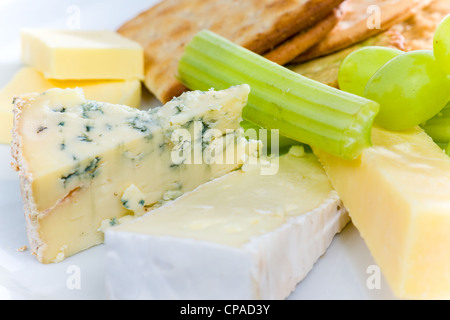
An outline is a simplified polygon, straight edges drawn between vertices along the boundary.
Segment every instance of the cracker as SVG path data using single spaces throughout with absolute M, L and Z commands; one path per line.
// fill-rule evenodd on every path
M 425 49 L 426 50 L 433 50 L 433 39 L 435 31 L 438 25 L 450 12 L 450 0 L 434 0 L 431 4 L 416 14 L 411 18 L 393 27 L 393 29 L 401 33 L 405 39 L 405 50 L 408 51 Z
M 264 57 L 272 61 L 281 65 L 285 65 L 310 48 L 324 39 L 328 34 L 337 24 L 342 17 L 342 10 L 338 7 L 333 10 L 330 15 L 315 25 L 304 31 L 299 33 L 281 44 L 280 45 L 264 55 Z
M 178 67 L 178 62 L 184 51 L 185 46 L 197 32 L 203 29 L 208 29 L 248 49 L 260 54 L 268 52 L 286 40 L 317 23 L 330 14 L 333 9 L 343 2 L 343 0 L 249 0 L 244 1 L 232 0 L 165 0 L 137 16 L 120 27 L 117 31 L 122 35 L 138 42 L 145 48 L 145 85 L 155 96 L 159 100 L 163 103 L 187 90 L 176 78 Z
M 313 47 L 293 60 L 293 62 L 303 62 L 335 52 L 360 42 L 389 29 L 396 24 L 406 20 L 418 12 L 431 3 L 431 0 L 347 0 L 344 17 L 322 42 Z M 372 24 L 374 18 L 378 14 L 368 8 L 379 8 L 380 25 Z

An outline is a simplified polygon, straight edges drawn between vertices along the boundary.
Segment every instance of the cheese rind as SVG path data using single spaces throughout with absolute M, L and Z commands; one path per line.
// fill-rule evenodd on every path
M 372 138 L 374 146 L 363 151 L 362 156 L 354 161 L 346 161 L 332 156 L 319 150 L 315 150 L 327 173 L 349 212 L 353 222 L 368 246 L 376 262 L 380 267 L 393 291 L 399 298 L 414 299 L 450 299 L 450 293 L 450 214 L 450 158 L 419 128 L 401 132 L 392 132 L 377 128 L 373 128 Z
M 249 145 L 258 142 L 247 142 L 239 125 L 242 109 L 245 105 L 249 89 L 247 84 L 217 92 L 190 92 L 159 108 L 143 111 L 124 106 L 86 100 L 80 89 L 52 89 L 40 94 L 31 94 L 19 97 L 15 102 L 15 121 L 12 150 L 20 177 L 29 238 L 32 250 L 40 262 L 48 263 L 57 261 L 103 241 L 103 233 L 99 230 L 103 221 L 107 219 L 118 219 L 132 212 L 121 202 L 124 192 L 133 184 L 143 193 L 145 212 L 165 202 L 164 195 L 174 191 L 181 193 L 191 190 L 201 184 L 240 167 L 248 157 Z M 204 152 L 213 143 L 223 142 L 222 149 L 215 149 L 217 161 L 224 157 L 225 152 L 233 151 L 233 161 L 208 163 L 204 161 L 195 164 L 175 163 L 173 154 L 179 154 L 178 147 L 188 145 L 189 140 L 174 140 L 173 135 L 180 130 L 188 132 L 192 138 L 192 145 L 200 143 L 200 152 Z M 212 131 L 216 133 L 214 141 L 208 140 L 206 136 Z M 190 148 L 185 152 L 186 160 L 196 148 Z
M 348 221 L 348 215 L 320 165 L 312 154 L 299 158 L 289 154 L 279 158 L 279 172 L 274 175 L 261 175 L 260 167 L 253 167 L 245 171 L 239 170 L 202 185 L 172 202 L 138 219 L 105 230 L 105 239 L 107 254 L 107 287 L 109 298 L 118 299 L 285 299 L 311 269 L 319 257 L 323 255 L 336 233 L 341 231 Z
M 142 86 L 139 80 L 83 80 L 74 81 L 56 80 L 45 79 L 41 73 L 30 67 L 24 67 L 17 71 L 10 81 L 0 92 L 0 143 L 9 144 L 11 141 L 11 132 L 13 125 L 13 115 L 12 110 L 14 97 L 31 92 L 43 92 L 52 88 L 82 88 L 87 99 L 125 105 L 135 108 L 140 107 Z
M 24 64 L 31 66 L 43 73 L 46 78 L 65 80 L 88 79 L 143 79 L 144 65 L 144 57 L 143 48 L 137 43 L 111 31 L 58 30 L 44 29 L 25 29 L 21 31 L 22 51 L 22 60 Z

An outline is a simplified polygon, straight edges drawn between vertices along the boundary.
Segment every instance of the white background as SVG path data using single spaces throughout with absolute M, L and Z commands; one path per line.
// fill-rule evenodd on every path
M 104 259 L 105 251 L 103 245 L 92 248 L 67 259 L 59 264 L 43 265 L 38 263 L 28 250 L 20 253 L 17 249 L 27 244 L 26 233 L 18 177 L 10 166 L 11 160 L 9 146 L 0 145 L 0 299 L 107 299 L 104 284 Z M 135 0 L 122 1 L 112 0 L 99 1 L 23 0 L 0 0 L 0 87 L 6 84 L 20 65 L 20 29 L 25 27 L 66 29 L 76 27 L 83 29 L 115 30 L 123 23 L 154 4 L 154 0 L 145 1 Z M 372 288 L 375 264 L 366 246 L 353 225 L 349 224 L 342 233 L 336 236 L 328 251 L 316 264 L 314 268 L 298 286 L 288 299 L 391 299 L 394 298 L 382 276 L 378 287 Z

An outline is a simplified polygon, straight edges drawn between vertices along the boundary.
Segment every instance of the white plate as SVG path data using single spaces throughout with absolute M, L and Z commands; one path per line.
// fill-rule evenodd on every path
M 27 240 L 18 177 L 10 167 L 11 159 L 9 146 L 0 145 L 0 299 L 106 299 L 106 293 L 104 283 L 104 266 L 105 250 L 102 244 L 73 256 L 58 264 L 45 265 L 38 263 L 29 251 L 17 251 L 27 244 Z M 21 66 L 19 30 L 25 27 L 47 27 L 64 29 L 69 28 L 116 30 L 120 25 L 151 5 L 154 1 L 130 1 L 106 0 L 102 1 L 84 0 L 48 0 L 44 1 L 24 0 L 0 0 L 0 87 L 6 84 L 17 69 Z M 288 299 L 392 299 L 393 295 L 354 226 L 350 223 L 334 240 L 327 252 L 316 264 L 314 268 L 298 286 Z

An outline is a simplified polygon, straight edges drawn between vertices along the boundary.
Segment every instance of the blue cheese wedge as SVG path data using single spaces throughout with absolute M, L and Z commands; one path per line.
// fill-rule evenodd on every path
M 81 89 L 52 89 L 40 94 L 28 94 L 16 98 L 14 108 L 15 118 L 13 135 L 12 152 L 20 178 L 29 240 L 33 252 L 39 261 L 46 263 L 56 262 L 103 241 L 102 223 L 114 224 L 119 218 L 135 213 L 140 215 L 195 188 L 199 185 L 238 168 L 249 158 L 249 145 L 240 128 L 241 112 L 246 103 L 249 90 L 248 85 L 240 85 L 223 91 L 189 92 L 159 108 L 143 111 L 125 106 L 86 100 Z
M 207 183 L 169 203 L 143 216 L 106 229 L 105 240 L 107 255 L 107 282 L 108 298 L 115 299 L 285 299 L 311 269 L 319 257 L 325 253 L 333 238 L 349 221 L 348 215 L 321 166 L 313 154 L 301 152 L 300 147 L 295 147 L 290 153 L 279 158 L 279 171 L 273 175 L 261 175 L 262 162 L 256 165 L 249 165 Z

